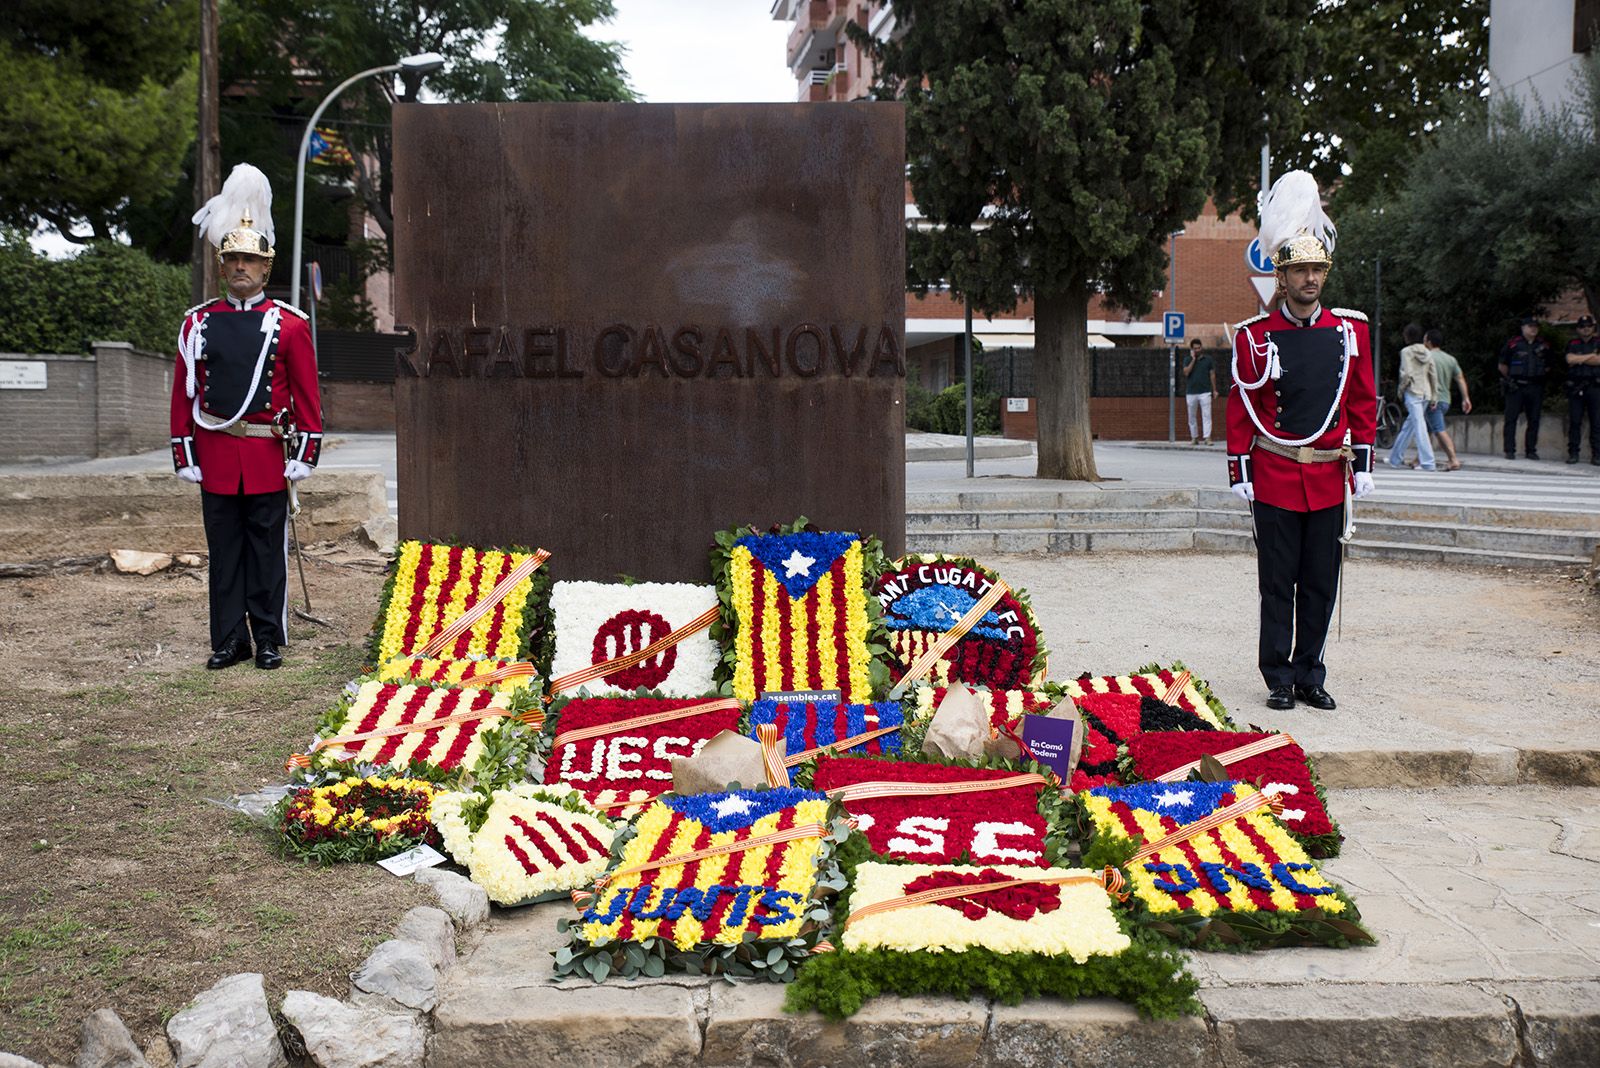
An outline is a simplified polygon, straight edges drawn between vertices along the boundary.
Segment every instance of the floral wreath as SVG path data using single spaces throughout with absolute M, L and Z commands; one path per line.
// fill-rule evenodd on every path
M 889 668 L 897 681 L 915 660 L 973 606 L 990 584 L 1002 582 L 997 572 L 966 556 L 909 554 L 894 563 L 879 577 L 873 590 L 888 632 Z M 925 678 L 935 685 L 963 682 L 999 690 L 1032 688 L 1042 684 L 1048 674 L 1048 651 L 1036 616 L 1025 590 L 1010 587 L 963 638 L 947 649 Z

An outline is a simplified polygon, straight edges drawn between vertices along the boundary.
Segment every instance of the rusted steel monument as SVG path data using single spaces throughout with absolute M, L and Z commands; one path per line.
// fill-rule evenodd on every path
M 485 104 L 400 106 L 395 113 L 396 301 L 399 321 L 416 332 L 415 348 L 397 356 L 398 515 L 402 537 L 545 546 L 561 578 L 705 580 L 711 533 L 738 523 L 784 521 L 804 512 L 823 527 L 876 533 L 896 555 L 904 544 L 904 146 L 902 112 L 896 104 L 772 105 Z

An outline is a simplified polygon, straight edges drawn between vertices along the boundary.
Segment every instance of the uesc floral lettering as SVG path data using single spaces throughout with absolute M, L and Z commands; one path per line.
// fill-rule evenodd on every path
M 694 707 L 706 703 L 705 698 L 598 698 L 580 697 L 552 707 L 558 710 L 545 730 L 554 736 L 545 768 L 544 782 L 571 785 L 589 795 L 607 791 L 653 796 L 671 787 L 673 759 L 692 757 L 719 731 L 737 729 L 741 712 L 733 705 L 645 726 L 626 726 L 592 737 L 563 742 L 563 735 L 583 729 L 596 728 Z

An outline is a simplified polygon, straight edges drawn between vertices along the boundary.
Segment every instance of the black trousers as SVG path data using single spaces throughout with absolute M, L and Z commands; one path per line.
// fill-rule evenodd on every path
M 1337 595 L 1342 555 L 1339 540 L 1344 524 L 1344 505 L 1310 512 L 1297 512 L 1257 502 L 1252 505 L 1260 597 L 1259 669 L 1269 689 L 1288 685 L 1323 686 L 1326 675 L 1323 653 Z
M 1582 438 L 1583 421 L 1586 414 L 1589 421 L 1590 460 L 1600 460 L 1600 379 L 1578 382 L 1569 381 L 1567 387 L 1569 411 L 1568 436 L 1568 456 L 1579 457 Z
M 266 494 L 218 494 L 202 491 L 203 519 L 209 552 L 210 602 L 210 632 L 213 651 L 220 648 L 230 637 L 282 645 L 286 643 L 287 609 L 288 497 L 287 490 Z
M 1515 432 L 1519 415 L 1526 415 L 1526 426 L 1524 440 L 1524 454 L 1536 454 L 1544 389 L 1543 383 L 1539 381 L 1525 381 L 1521 385 L 1508 382 L 1505 388 L 1505 408 L 1503 438 L 1503 453 L 1515 454 Z

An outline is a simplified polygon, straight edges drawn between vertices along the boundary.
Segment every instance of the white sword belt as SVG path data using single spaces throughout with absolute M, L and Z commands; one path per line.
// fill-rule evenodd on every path
M 1314 449 L 1308 446 L 1295 447 L 1286 445 L 1255 435 L 1253 439 L 1253 446 L 1267 452 L 1284 457 L 1302 464 L 1331 462 L 1354 458 L 1354 452 L 1351 447 L 1345 446 L 1335 449 Z

